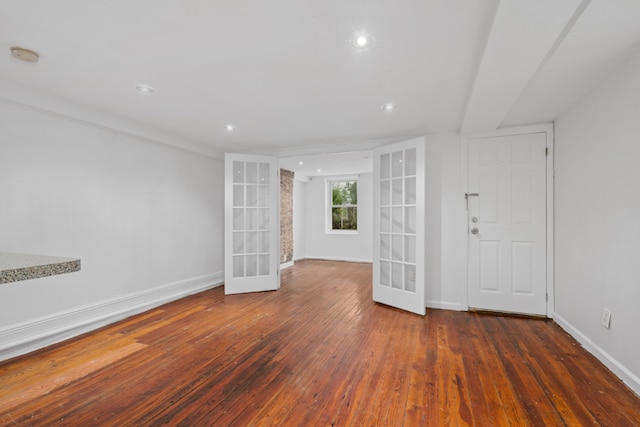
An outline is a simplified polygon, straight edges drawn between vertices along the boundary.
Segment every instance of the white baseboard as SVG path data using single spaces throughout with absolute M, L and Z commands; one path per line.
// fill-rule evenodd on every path
M 439 301 L 435 301 L 429 300 L 424 303 L 427 308 L 438 309 L 457 311 L 467 311 L 468 307 L 462 305 L 462 304 L 458 303 Z
M 372 259 L 348 258 L 350 257 L 322 257 L 312 256 L 308 256 L 302 259 L 310 260 L 314 260 L 337 261 L 350 262 L 361 263 L 373 263 Z
M 285 263 L 281 263 L 280 266 L 280 270 L 284 270 L 285 269 L 293 266 L 294 265 L 294 261 L 293 260 Z
M 630 371 L 618 361 L 576 328 L 560 315 L 554 312 L 553 320 L 563 329 L 579 342 L 583 347 L 597 358 L 640 397 L 640 378 Z
M 31 321 L 12 325 L 0 329 L 0 361 L 24 354 L 90 331 L 156 307 L 171 301 L 221 285 L 224 278 L 223 271 L 160 286 L 154 289 L 75 308 Z

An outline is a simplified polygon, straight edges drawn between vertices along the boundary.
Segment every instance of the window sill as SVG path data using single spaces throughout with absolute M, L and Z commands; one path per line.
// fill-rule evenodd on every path
M 326 229 L 325 234 L 342 235 L 355 235 L 359 234 L 358 231 L 359 230 L 327 230 Z

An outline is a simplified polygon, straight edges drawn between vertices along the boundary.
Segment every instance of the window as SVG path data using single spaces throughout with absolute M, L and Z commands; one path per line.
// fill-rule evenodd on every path
M 328 204 L 327 217 L 327 232 L 350 233 L 356 233 L 358 228 L 357 203 L 357 178 L 342 178 L 340 179 L 327 179 Z

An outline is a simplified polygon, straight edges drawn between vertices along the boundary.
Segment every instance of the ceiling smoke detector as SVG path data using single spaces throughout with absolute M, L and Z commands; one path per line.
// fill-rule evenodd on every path
M 134 86 L 136 90 L 140 93 L 144 95 L 149 95 L 155 92 L 155 89 L 151 86 L 147 84 L 143 83 L 139 83 Z
M 25 62 L 36 63 L 38 62 L 39 56 L 37 52 L 17 46 L 14 46 L 10 48 L 12 56 L 17 59 Z
M 388 102 L 390 103 L 386 103 L 381 106 L 381 109 L 386 112 L 390 112 L 394 111 L 396 107 L 395 104 Z

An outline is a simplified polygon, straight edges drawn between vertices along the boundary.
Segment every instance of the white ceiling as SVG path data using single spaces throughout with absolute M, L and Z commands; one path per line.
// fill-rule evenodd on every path
M 499 127 L 552 121 L 583 97 L 638 47 L 640 39 L 640 0 L 315 0 L 115 0 L 96 2 L 81 0 L 2 0 L 0 4 L 0 58 L 0 98 L 55 111 L 204 152 L 236 151 L 282 153 L 327 146 L 326 151 L 344 151 L 335 147 L 362 142 L 377 144 L 432 133 L 489 131 Z M 9 48 L 17 44 L 41 54 L 39 64 L 24 64 L 10 57 Z M 362 30 L 374 37 L 371 48 L 354 49 L 349 40 Z M 133 86 L 141 82 L 154 86 L 155 94 L 143 96 Z M 398 107 L 390 114 L 379 107 L 391 101 Z M 228 122 L 238 127 L 232 134 L 224 129 Z
M 367 173 L 372 173 L 373 169 L 372 151 L 363 150 L 365 151 L 353 151 L 328 153 L 309 155 L 300 155 L 280 158 L 279 163 L 280 167 L 291 171 L 295 171 L 296 178 L 303 179 L 316 176 L 343 176 Z

